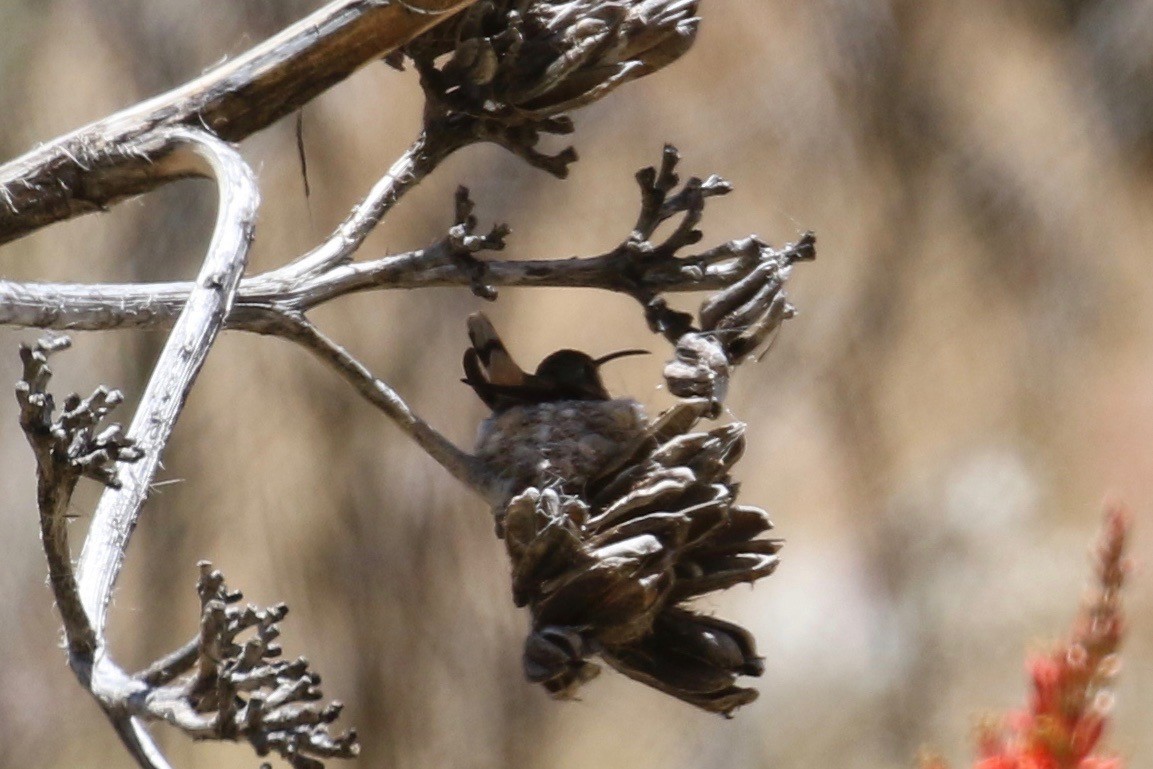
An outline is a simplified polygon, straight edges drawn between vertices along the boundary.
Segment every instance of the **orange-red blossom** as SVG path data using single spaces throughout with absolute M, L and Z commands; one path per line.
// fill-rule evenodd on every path
M 1119 597 L 1129 565 L 1122 555 L 1131 523 L 1127 508 L 1115 503 L 1107 509 L 1102 535 L 1096 552 L 1098 592 L 1079 614 L 1069 639 L 1045 655 L 1035 656 L 1027 663 L 1034 690 L 1028 707 L 997 721 L 986 722 L 978 731 L 978 758 L 972 769 L 1125 769 L 1121 758 L 1094 754 L 1107 725 L 1112 702 L 1110 687 L 1119 667 L 1118 652 L 1125 625 Z M 939 758 L 922 759 L 922 769 L 947 769 L 947 765 Z

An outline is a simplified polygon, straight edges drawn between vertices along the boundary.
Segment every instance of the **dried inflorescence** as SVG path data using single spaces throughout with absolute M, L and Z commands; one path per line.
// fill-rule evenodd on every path
M 350 758 L 359 753 L 355 730 L 333 736 L 327 727 L 339 717 L 343 706 L 338 702 L 321 704 L 320 678 L 304 658 L 288 661 L 280 660 L 281 650 L 275 642 L 280 633 L 278 624 L 289 612 L 284 603 L 265 609 L 240 604 L 241 592 L 227 590 L 223 575 L 208 562 L 201 562 L 197 589 L 201 604 L 200 631 L 196 640 L 135 676 L 149 687 L 149 708 L 157 714 L 199 739 L 247 740 L 261 757 L 275 751 L 297 769 L 322 769 L 322 758 Z
M 785 296 L 784 288 L 793 262 L 813 257 L 815 238 L 808 233 L 796 243 L 776 252 L 759 240 L 755 244 L 763 255 L 759 266 L 746 276 L 702 304 L 699 314 L 699 327 L 689 326 L 675 338 L 675 358 L 666 365 L 664 374 L 671 393 L 680 397 L 701 397 L 710 400 L 713 415 L 719 414 L 728 386 L 732 368 L 762 347 L 783 321 L 793 316 L 795 311 Z M 663 303 L 650 306 L 650 310 L 664 310 Z
M 20 355 L 23 365 L 23 374 L 15 389 L 20 411 L 21 425 L 37 456 L 41 474 L 50 473 L 60 476 L 59 481 L 67 483 L 69 489 L 81 477 L 88 477 L 112 488 L 120 488 L 116 467 L 118 461 L 133 462 L 142 456 L 141 450 L 127 437 L 119 423 L 100 428 L 105 419 L 123 400 L 121 392 L 101 386 L 85 399 L 74 393 L 65 398 L 62 410 L 57 414 L 53 396 L 46 389 L 52 375 L 48 362 L 49 355 L 71 346 L 68 337 L 43 338 L 34 345 L 20 345 Z
M 763 347 L 782 322 L 795 314 L 784 291 L 793 263 L 815 259 L 815 236 L 809 232 L 778 250 L 754 236 L 728 242 L 696 254 L 682 255 L 680 251 L 701 241 L 703 234 L 698 228 L 708 199 L 730 193 L 733 187 L 717 174 L 706 178 L 690 177 L 683 184 L 676 170 L 681 157 L 674 146 L 665 145 L 659 167 L 646 167 L 635 175 L 641 192 L 641 210 L 632 234 L 613 252 L 628 290 L 644 306 L 649 327 L 675 346 L 675 356 L 663 373 L 671 393 L 682 398 L 704 398 L 711 402 L 710 417 L 719 416 L 733 368 Z M 687 271 L 696 271 L 701 277 L 720 278 L 728 285 L 701 304 L 697 318 L 671 308 L 659 289 L 668 277 L 673 280 Z M 679 216 L 677 223 L 663 240 L 654 239 L 659 227 Z
M 815 236 L 811 232 L 778 250 L 756 237 L 730 242 L 690 258 L 675 256 L 680 249 L 699 242 L 703 234 L 697 229 L 707 198 L 731 192 L 729 183 L 715 175 L 705 179 L 689 178 L 682 187 L 676 169 L 680 157 L 673 146 L 665 146 L 660 168 L 649 167 L 636 174 L 642 197 L 642 208 L 636 229 L 622 249 L 632 253 L 634 262 L 648 270 L 649 281 L 662 269 L 678 269 L 687 263 L 699 263 L 701 270 L 722 270 L 727 263 L 736 263 L 745 269 L 741 277 L 702 303 L 696 321 L 690 314 L 673 310 L 661 295 L 636 294 L 644 304 L 650 328 L 666 337 L 675 347 L 675 356 L 663 371 L 671 393 L 684 398 L 705 398 L 712 404 L 710 416 L 719 415 L 733 368 L 761 348 L 782 323 L 795 313 L 784 292 L 793 264 L 815 258 Z M 673 232 L 661 243 L 652 243 L 652 236 L 660 225 L 678 214 L 681 218 Z
M 447 235 L 438 245 L 446 252 L 450 260 L 469 276 L 470 289 L 475 296 L 494 301 L 498 293 L 495 287 L 486 283 L 485 264 L 474 256 L 480 251 L 503 251 L 510 228 L 505 224 L 494 225 L 487 234 L 477 234 L 479 221 L 473 213 L 475 205 L 469 194 L 469 189 L 462 185 L 457 188 L 454 198 L 454 223 Z
M 569 697 L 599 670 L 587 657 L 595 655 L 628 676 L 705 709 L 726 714 L 756 698 L 756 691 L 734 685 L 738 675 L 760 675 L 763 669 L 751 635 L 738 626 L 693 612 L 687 603 L 698 596 L 768 575 L 776 567 L 780 540 L 758 538 L 772 526 L 763 510 L 737 504 L 737 485 L 729 474 L 744 448 L 744 425 L 730 424 L 704 432 L 692 431 L 709 402 L 697 399 L 680 404 L 653 422 L 639 450 L 616 468 L 589 482 L 579 495 L 562 486 L 530 487 L 515 497 L 501 511 L 504 536 L 513 567 L 513 600 L 533 612 L 532 630 L 526 642 L 524 661 L 527 678 L 541 683 L 556 696 Z
M 535 165 L 562 177 L 576 156 L 571 148 L 551 157 L 534 150 L 540 133 L 569 134 L 573 127 L 565 113 L 599 99 L 622 84 L 654 72 L 680 57 L 691 47 L 699 23 L 696 0 L 481 0 L 448 22 L 417 38 L 403 50 L 420 72 L 428 103 L 425 116 L 467 127 L 476 137 L 502 144 Z
M 660 69 L 681 56 L 692 45 L 697 29 L 696 0 L 620 0 L 604 2 L 589 0 L 481 0 L 462 13 L 452 22 L 438 27 L 414 41 L 404 51 L 434 80 L 455 109 L 473 114 L 516 114 L 528 118 L 548 118 L 590 103 L 624 83 Z M 442 66 L 436 66 L 438 58 L 448 56 Z

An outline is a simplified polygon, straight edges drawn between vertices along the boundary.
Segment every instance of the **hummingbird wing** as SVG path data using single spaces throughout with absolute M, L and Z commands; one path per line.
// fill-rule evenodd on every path
M 479 361 L 479 356 L 475 349 L 469 347 L 465 352 L 463 358 L 464 377 L 461 381 L 469 385 L 490 409 L 496 410 L 497 406 L 496 394 L 491 391 L 492 386 L 485 377 L 483 369 Z
M 499 385 L 483 380 L 474 351 L 470 349 L 465 352 L 464 363 L 466 376 L 461 381 L 471 386 L 485 404 L 495 412 L 500 412 L 513 407 L 540 404 L 560 400 L 581 399 L 574 396 L 569 397 L 549 383 L 539 381 L 531 375 L 524 385 Z

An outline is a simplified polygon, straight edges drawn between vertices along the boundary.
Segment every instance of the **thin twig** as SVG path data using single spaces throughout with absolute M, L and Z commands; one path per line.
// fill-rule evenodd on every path
M 179 648 L 152 663 L 134 677 L 151 688 L 166 685 L 187 671 L 196 660 L 199 652 L 199 637 L 192 639 Z
M 349 262 L 366 238 L 404 194 L 418 184 L 452 153 L 470 141 L 467 137 L 456 136 L 444 131 L 423 131 L 417 139 L 324 242 L 309 252 L 264 276 L 269 288 L 275 291 L 291 290 L 307 278 L 321 274 L 335 267 Z
M 275 327 L 267 332 L 298 343 L 336 371 L 370 402 L 384 412 L 431 456 L 456 478 L 490 502 L 496 500 L 476 459 L 456 446 L 412 411 L 408 405 L 389 385 L 373 376 L 369 370 L 342 347 L 327 337 L 301 315 L 281 315 Z

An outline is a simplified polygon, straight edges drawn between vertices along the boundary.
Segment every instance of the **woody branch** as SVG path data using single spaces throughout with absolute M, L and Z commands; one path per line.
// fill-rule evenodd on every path
M 350 293 L 378 290 L 458 286 L 597 288 L 638 296 L 725 288 L 747 276 L 767 259 L 787 257 L 799 260 L 810 257 L 813 247 L 810 236 L 776 249 L 755 236 L 732 240 L 696 254 L 675 256 L 671 251 L 637 258 L 647 240 L 631 238 L 610 251 L 593 256 L 521 260 L 475 259 L 471 255 L 481 250 L 503 250 L 508 229 L 496 228 L 486 236 L 475 235 L 475 221 L 460 215 L 448 236 L 428 247 L 361 262 L 350 262 L 353 248 L 336 249 L 327 244 L 345 240 L 338 230 L 325 244 L 291 262 L 287 267 L 242 279 L 234 307 L 224 322 L 229 329 L 263 333 L 275 332 L 276 317 L 305 312 Z M 193 284 L 185 282 L 114 284 L 17 283 L 0 279 L 0 324 L 62 330 L 153 329 L 169 327 L 182 307 Z M 378 200 L 374 194 L 355 209 L 362 212 Z M 326 264 L 301 268 L 296 265 L 319 262 L 323 251 Z M 399 198 L 398 185 L 384 185 L 392 196 Z
M 178 126 L 200 127 L 227 141 L 239 141 L 293 112 L 364 65 L 388 55 L 423 32 L 471 4 L 476 0 L 408 0 L 399 3 L 374 0 L 336 0 L 242 55 L 169 92 L 147 100 L 48 143 L 0 167 L 0 244 L 24 236 L 41 227 L 87 213 L 101 211 L 127 198 L 199 172 L 164 162 L 164 144 L 153 141 L 159 128 Z

